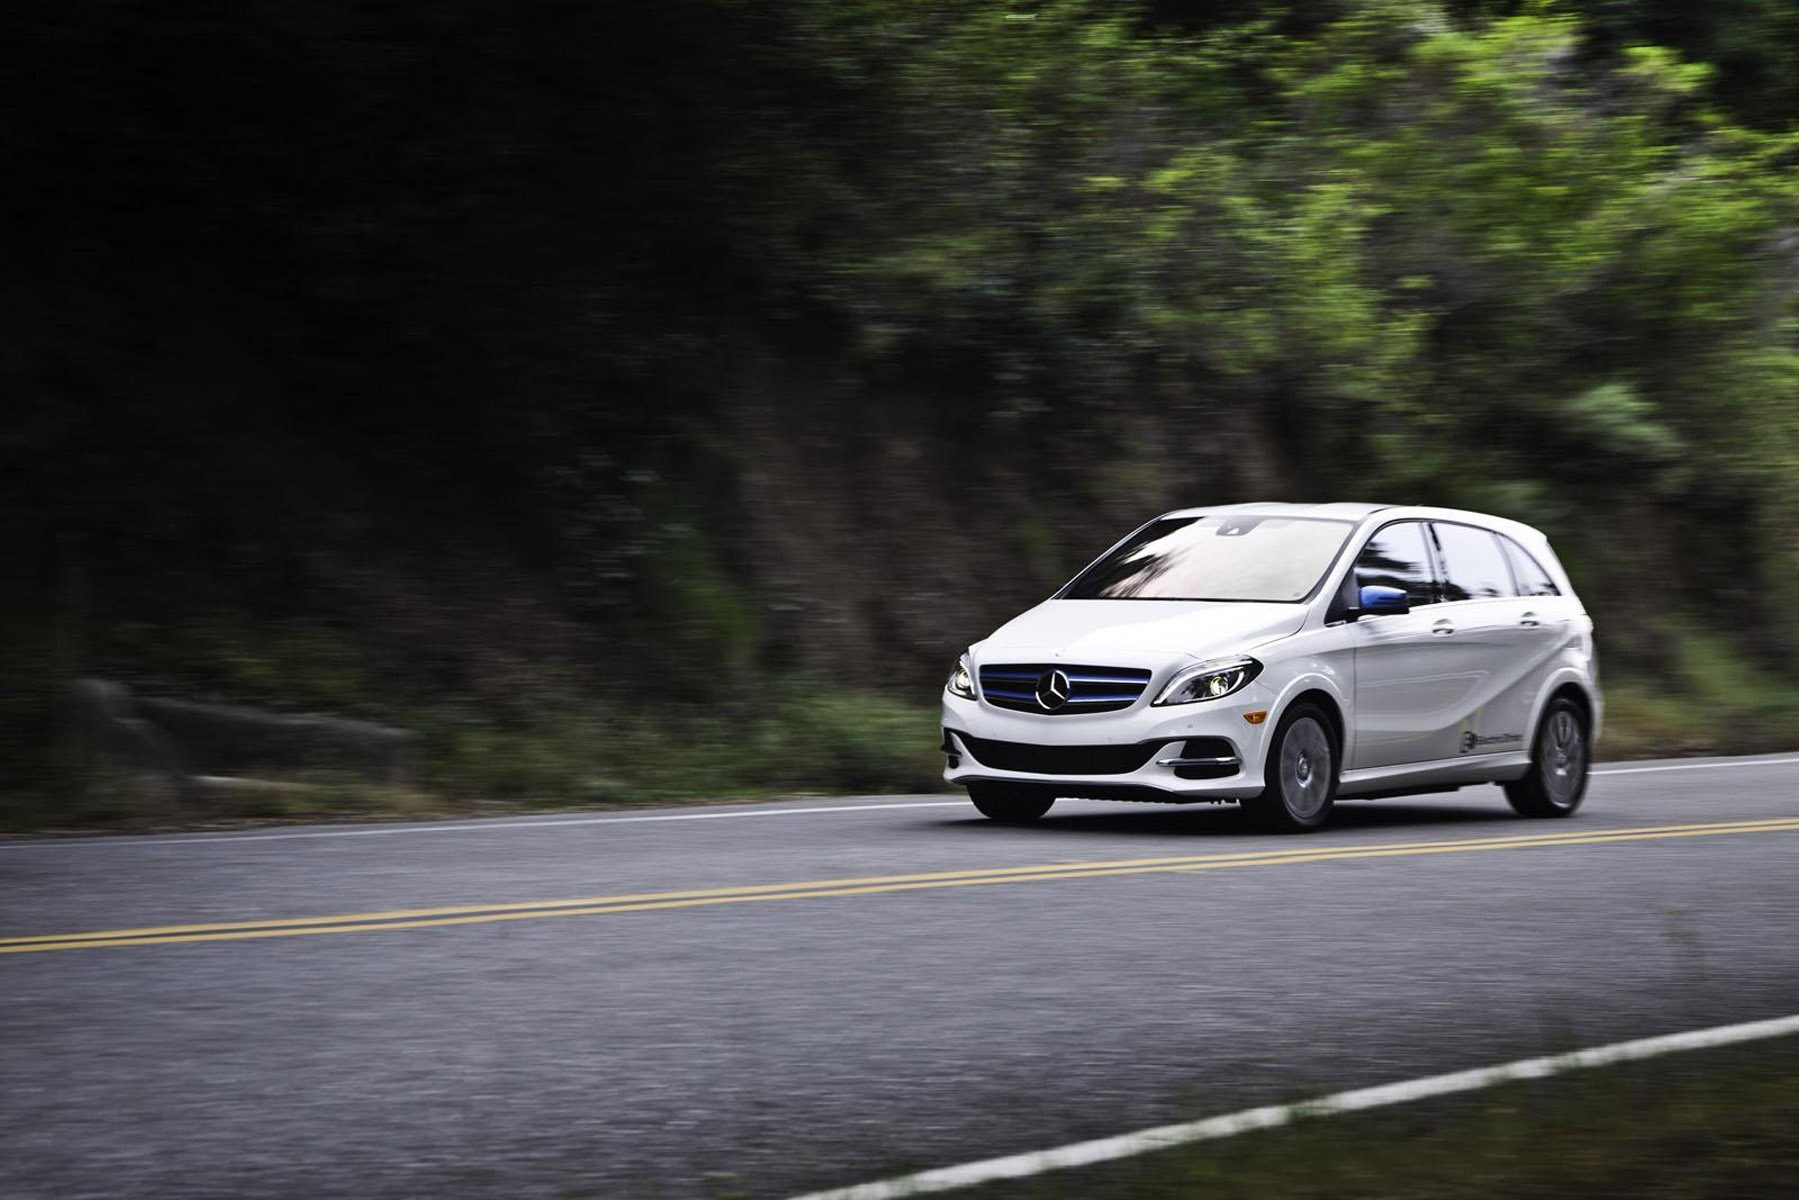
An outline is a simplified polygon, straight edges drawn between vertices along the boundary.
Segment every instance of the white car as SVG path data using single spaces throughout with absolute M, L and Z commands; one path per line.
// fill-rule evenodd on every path
M 1449 509 L 1333 503 L 1240 505 L 1171 512 L 1137 529 L 1048 599 L 969 648 L 950 677 L 943 699 L 944 779 L 965 788 L 982 814 L 1009 823 L 1036 819 L 1059 797 L 1176 802 L 1237 801 L 1270 828 L 1305 831 L 1324 824 L 1335 800 L 1446 792 L 1468 784 L 1501 783 L 1514 810 L 1531 817 L 1568 817 L 1582 801 L 1602 710 L 1590 620 L 1543 533 L 1514 521 Z

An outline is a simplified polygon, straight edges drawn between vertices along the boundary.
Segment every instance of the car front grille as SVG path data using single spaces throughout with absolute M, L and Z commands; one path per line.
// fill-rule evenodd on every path
M 1090 666 L 1053 663 L 1047 664 L 999 664 L 980 667 L 981 697 L 993 707 L 1042 715 L 1090 714 L 1128 708 L 1140 698 L 1152 675 L 1147 669 Z M 1066 682 L 1066 699 L 1056 704 L 1056 693 L 1049 683 L 1053 672 L 1060 672 Z
M 1106 775 L 1125 774 L 1142 768 L 1165 743 L 1160 741 L 1119 745 L 1040 745 L 978 738 L 956 730 L 954 736 L 976 762 L 995 769 L 1049 775 Z

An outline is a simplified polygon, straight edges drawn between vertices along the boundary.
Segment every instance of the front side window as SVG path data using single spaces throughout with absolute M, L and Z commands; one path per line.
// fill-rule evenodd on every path
M 1501 535 L 1500 539 L 1512 567 L 1520 595 L 1535 597 L 1560 595 L 1559 589 L 1549 574 L 1531 554 L 1511 539 Z
M 1064 599 L 1161 599 L 1300 602 L 1315 589 L 1353 529 L 1353 524 L 1332 519 L 1248 515 L 1169 518 L 1151 523 L 1077 577 L 1058 597 Z
M 1443 562 L 1443 598 L 1448 601 L 1515 596 L 1510 570 L 1496 534 L 1466 525 L 1436 523 L 1432 525 Z
M 1355 587 L 1382 586 L 1398 588 L 1406 591 L 1413 608 L 1435 602 L 1435 583 L 1423 523 L 1414 521 L 1393 523 L 1381 529 L 1368 541 L 1355 563 Z

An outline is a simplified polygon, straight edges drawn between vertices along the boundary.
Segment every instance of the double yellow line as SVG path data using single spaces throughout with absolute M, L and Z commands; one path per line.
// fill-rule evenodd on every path
M 1693 837 L 1799 832 L 1799 816 L 1760 820 L 1534 834 L 1468 839 L 1320 846 L 1315 842 L 1289 849 L 932 872 L 515 903 L 429 907 L 271 920 L 169 925 L 23 937 L 0 938 L 0 955 L 59 950 L 142 947 L 174 944 L 417 929 L 572 916 L 596 916 L 780 900 L 809 899 L 970 886 L 1172 872 L 1190 872 L 1423 855 L 1533 849 Z

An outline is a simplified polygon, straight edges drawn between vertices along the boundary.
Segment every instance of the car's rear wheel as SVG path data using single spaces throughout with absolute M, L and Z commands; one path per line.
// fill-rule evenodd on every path
M 1322 827 L 1329 818 L 1338 782 L 1338 748 L 1333 724 L 1321 708 L 1308 702 L 1292 706 L 1283 716 L 1270 739 L 1263 793 L 1242 803 L 1245 810 L 1258 825 L 1276 832 L 1304 832 Z
M 1033 821 L 1044 815 L 1054 803 L 1055 795 L 1037 788 L 1001 783 L 969 783 L 967 789 L 970 799 L 979 812 L 994 821 L 1010 824 L 1021 824 Z
M 1563 696 L 1551 701 L 1541 718 L 1533 744 L 1531 768 L 1523 778 L 1503 785 L 1510 806 L 1521 815 L 1534 818 L 1565 818 L 1575 813 L 1584 798 L 1589 776 L 1590 754 L 1587 717 L 1578 704 Z

